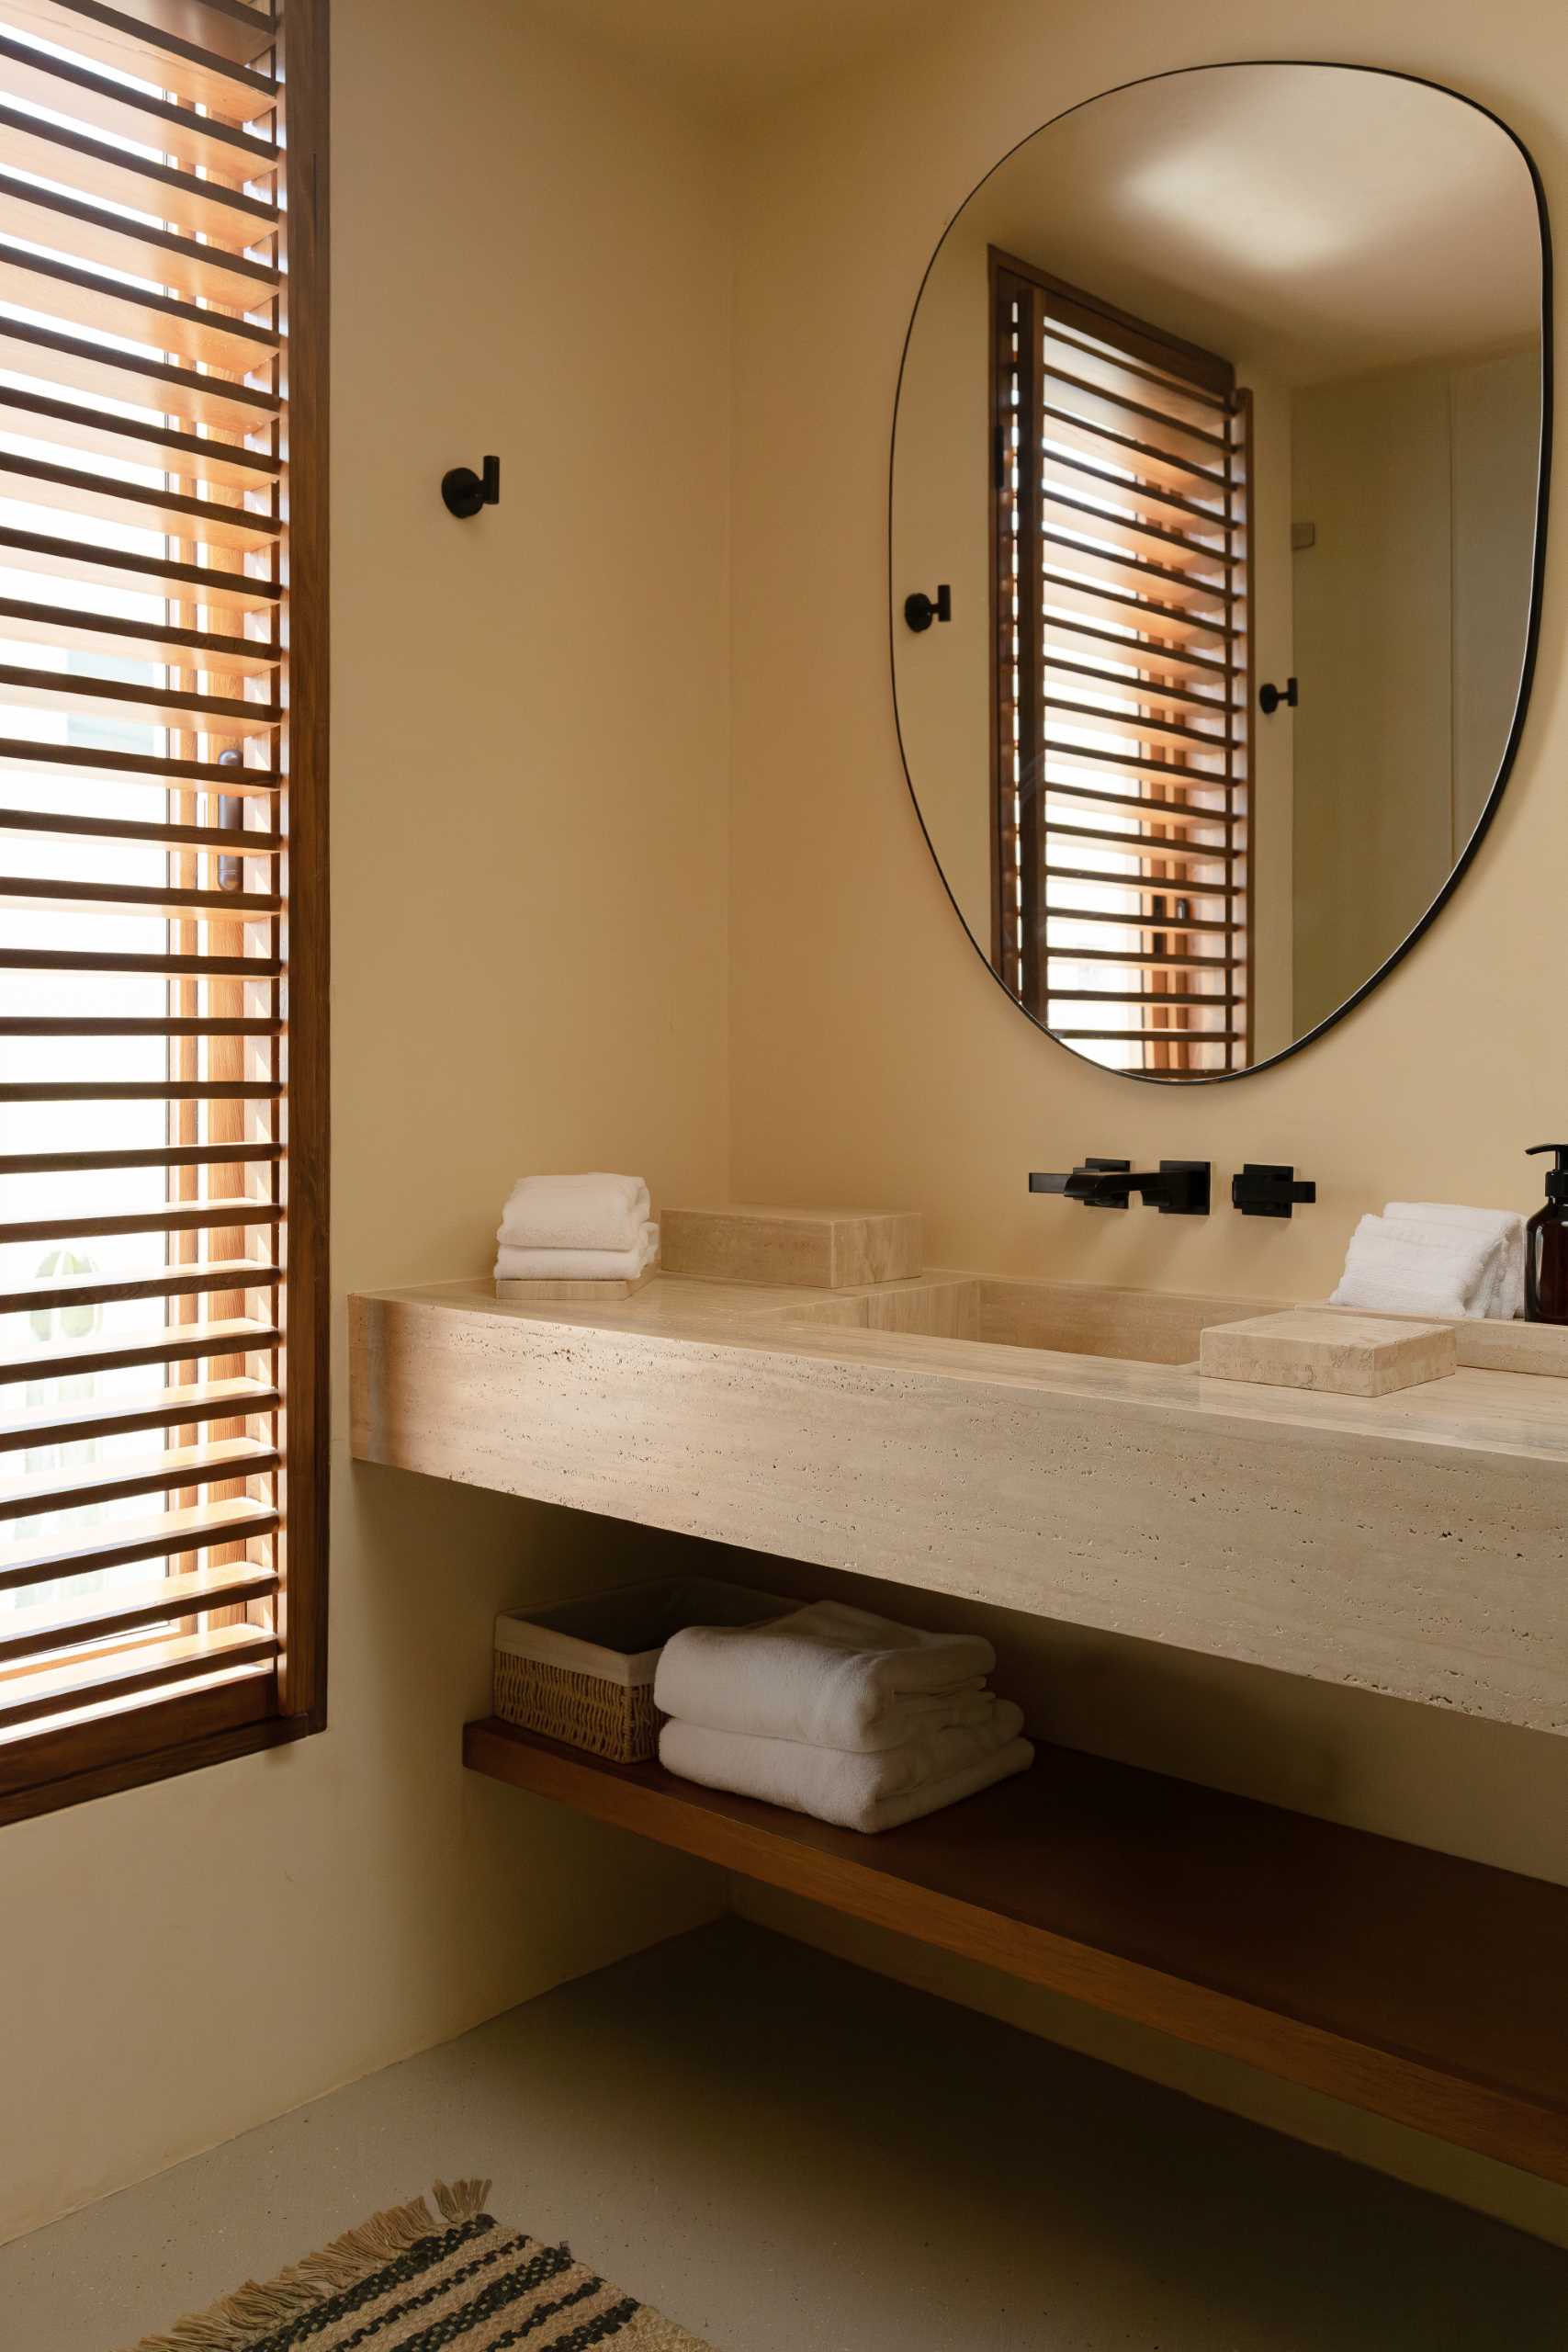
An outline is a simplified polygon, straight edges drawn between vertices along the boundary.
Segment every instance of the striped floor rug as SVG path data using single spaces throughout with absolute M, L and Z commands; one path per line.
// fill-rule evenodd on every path
M 265 2286 L 248 2284 L 209 2312 L 186 2317 L 168 2333 L 145 2338 L 134 2352 L 710 2352 L 712 2348 L 573 2259 L 565 2246 L 543 2245 L 499 2222 L 483 2211 L 490 2183 L 468 2179 L 433 2188 L 437 2213 L 423 2198 L 380 2214 Z

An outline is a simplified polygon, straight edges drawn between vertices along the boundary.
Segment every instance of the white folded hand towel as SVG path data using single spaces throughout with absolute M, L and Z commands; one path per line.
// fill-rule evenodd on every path
M 1474 1236 L 1369 1215 L 1361 1219 L 1350 1239 L 1344 1273 L 1329 1303 L 1403 1315 L 1466 1318 L 1477 1311 L 1472 1305 L 1485 1278 L 1488 1250 Z
M 1465 1222 L 1393 1215 L 1363 1216 L 1351 1238 L 1345 1271 L 1329 1303 L 1394 1314 L 1472 1319 L 1504 1311 L 1502 1303 L 1508 1285 L 1506 1270 L 1506 1237 Z
M 1523 1317 L 1525 1302 L 1526 1224 L 1523 1216 L 1516 1213 L 1448 1204 L 1392 1202 L 1385 1205 L 1384 1216 L 1394 1223 L 1421 1224 L 1472 1234 L 1488 1244 L 1488 1261 L 1475 1313 L 1487 1318 L 1514 1319 Z
M 640 1178 L 600 1172 L 577 1175 L 536 1175 L 519 1179 L 508 1199 L 496 1237 L 501 1245 L 520 1249 L 625 1250 L 636 1247 L 651 1213 L 648 1186 Z
M 655 1222 L 646 1223 L 634 1248 L 609 1250 L 500 1246 L 494 1269 L 497 1280 L 570 1279 L 636 1279 L 658 1258 L 659 1227 Z
M 984 1722 L 993 1700 L 980 1686 L 996 1663 L 994 1648 L 983 1636 L 923 1633 L 837 1601 L 811 1604 L 762 1626 L 748 1628 L 688 1628 L 672 1635 L 660 1655 L 654 1689 L 655 1703 L 665 1714 L 708 1728 L 870 1754 L 901 1745 L 922 1731 Z
M 789 1808 L 842 1827 L 873 1834 L 914 1820 L 1026 1769 L 1034 1758 L 1032 1745 L 1021 1736 L 1022 1713 L 1010 1702 L 994 1701 L 989 1724 L 952 1728 L 873 1756 L 713 1729 L 671 1719 L 660 1733 L 660 1757 L 664 1768 L 678 1777 Z

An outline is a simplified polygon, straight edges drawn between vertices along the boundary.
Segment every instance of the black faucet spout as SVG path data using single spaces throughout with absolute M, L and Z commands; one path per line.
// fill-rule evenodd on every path
M 1145 1206 L 1156 1207 L 1162 1215 L 1209 1215 L 1212 1168 L 1209 1162 L 1162 1160 L 1156 1171 L 1135 1171 L 1127 1161 L 1089 1159 L 1069 1172 L 1032 1172 L 1028 1180 L 1031 1192 L 1063 1195 L 1089 1207 L 1125 1209 L 1135 1193 Z

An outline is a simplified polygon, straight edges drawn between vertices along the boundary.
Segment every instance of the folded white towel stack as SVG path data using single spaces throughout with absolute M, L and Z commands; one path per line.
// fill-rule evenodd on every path
M 655 1680 L 655 1703 L 670 1718 L 660 1734 L 660 1760 L 678 1776 L 789 1807 L 846 1827 L 873 1833 L 919 1817 L 1027 1768 L 1034 1752 L 1022 1732 L 1022 1712 L 985 1687 L 996 1656 L 984 1638 L 924 1633 L 835 1602 L 808 1605 L 759 1628 L 689 1628 L 674 1635 L 662 1651 Z
M 641 1178 L 596 1172 L 579 1175 L 528 1176 L 518 1181 L 508 1199 L 497 1234 L 496 1278 L 504 1280 L 571 1279 L 636 1279 L 645 1272 L 658 1252 L 658 1226 L 651 1219 L 649 1190 Z
M 1472 1319 L 1513 1319 L 1524 1312 L 1525 1220 L 1514 1214 L 1442 1204 L 1391 1202 L 1381 1216 L 1363 1216 L 1352 1237 L 1342 1278 L 1329 1303 L 1394 1314 Z

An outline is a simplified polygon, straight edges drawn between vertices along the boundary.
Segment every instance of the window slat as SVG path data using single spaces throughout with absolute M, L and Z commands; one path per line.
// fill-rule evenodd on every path
M 279 346 L 275 331 L 240 317 L 121 283 L 102 272 L 0 243 L 0 298 L 47 316 L 147 344 L 169 354 L 175 365 L 189 369 L 203 366 L 246 373 L 271 363 Z
M 175 1430 L 212 1421 L 271 1414 L 282 1404 L 281 1391 L 272 1384 L 244 1375 L 192 1385 L 175 1385 L 137 1397 L 62 1403 L 13 1418 L 0 1427 L 0 1453 L 164 1430 Z
M 8 1727 L 46 1718 L 90 1693 L 124 1693 L 162 1688 L 197 1678 L 219 1665 L 262 1662 L 276 1657 L 280 1645 L 275 1633 L 247 1625 L 232 1625 L 159 1643 L 149 1653 L 123 1652 L 86 1658 L 57 1669 L 0 1680 L 0 1723 Z
M 243 435 L 267 426 L 277 415 L 281 405 L 277 394 L 263 388 L 200 373 L 152 356 L 102 345 L 32 321 L 0 315 L 0 353 L 6 367 L 64 390 L 154 409 L 186 426 L 202 425 Z
M 258 857 L 278 854 L 284 845 L 281 834 L 258 829 L 175 824 L 61 814 L 17 808 L 0 810 L 0 832 L 27 837 L 96 840 L 163 846 L 207 848 L 222 854 Z M 160 1026 L 135 1032 L 122 1028 L 103 1034 L 199 1034 Z M 0 1034 L 6 1034 L 6 1023 L 0 1021 Z
M 86 1238 L 130 1233 L 174 1233 L 278 1224 L 287 1213 L 280 1203 L 237 1195 L 163 1209 L 69 1216 L 51 1216 L 39 1219 L 0 1222 L 0 1242 Z
M 178 1448 L 139 1458 L 93 1463 L 74 1474 L 54 1470 L 28 1479 L 0 1483 L 0 1520 L 13 1521 L 45 1512 L 123 1500 L 268 1475 L 278 1467 L 281 1458 L 275 1445 L 245 1436 Z M 0 1612 L 0 1656 L 5 1655 L 6 1628 L 14 1621 L 9 1612 Z M 82 1609 L 81 1600 L 72 1603 L 73 1614 Z
M 1117 831 L 1105 825 L 1066 823 L 1055 818 L 1048 819 L 1045 829 L 1050 841 L 1089 842 L 1107 848 L 1127 848 L 1130 840 L 1135 842 L 1138 837 Z M 1246 850 L 1219 843 L 1192 844 L 1163 839 L 1159 844 L 1159 854 L 1163 860 L 1177 860 L 1190 864 L 1213 863 L 1233 863 L 1246 855 Z
M 1110 886 L 1119 890 L 1162 893 L 1196 900 L 1246 898 L 1246 886 L 1202 881 L 1190 882 L 1174 878 L 1066 866 L 1052 861 L 1048 872 L 1052 883 L 1071 882 Z M 1103 846 L 1127 857 L 1163 861 L 1165 844 L 1148 836 L 1103 836 Z
M 197 1296 L 213 1292 L 235 1293 L 252 1289 L 276 1289 L 283 1278 L 280 1267 L 255 1259 L 208 1261 L 187 1267 L 163 1265 L 154 1270 L 120 1276 L 60 1276 L 17 1289 L 0 1289 L 0 1314 L 67 1309 L 77 1306 Z
M 118 73 L 177 89 L 186 97 L 231 119 L 243 121 L 265 116 L 276 104 L 278 92 L 274 77 L 254 62 L 239 61 L 220 51 L 99 0 L 0 0 L 0 24 L 104 63 Z
M 240 767 L 152 752 L 120 753 L 97 745 L 43 743 L 22 738 L 0 737 L 0 766 L 48 767 L 74 775 L 91 775 L 96 782 L 108 778 L 138 782 L 146 777 L 210 784 L 230 797 L 276 795 L 282 779 L 276 768 L 249 763 Z
M 1049 526 L 1040 533 L 1047 556 L 1046 585 L 1103 584 L 1149 608 L 1157 627 L 1173 626 L 1189 642 L 1224 643 L 1230 635 L 1221 617 L 1224 605 L 1224 589 L 1197 577 L 1129 553 L 1117 555 Z
M 161 557 L 145 556 L 88 540 L 73 540 L 6 526 L 0 526 L 0 568 L 10 565 L 116 590 L 128 586 L 176 600 L 186 599 L 213 609 L 256 610 L 278 604 L 282 593 L 275 582 L 225 566 L 202 567 Z
M 229 1317 L 217 1322 L 162 1327 L 86 1346 L 69 1340 L 36 1345 L 20 1354 L 0 1356 L 0 1384 L 72 1378 L 84 1374 L 149 1365 L 269 1351 L 279 1344 L 282 1336 L 277 1325 L 259 1323 L 247 1317 Z
M 174 1558 L 215 1546 L 263 1539 L 276 1532 L 279 1516 L 276 1509 L 245 1498 L 201 1504 L 130 1520 L 95 1523 L 75 1539 L 56 1537 L 0 1547 L 0 1592 L 157 1558 Z
M 222 489 L 271 492 L 281 478 L 281 461 L 268 450 L 208 438 L 162 424 L 148 417 L 122 417 L 19 386 L 0 384 L 0 425 L 18 435 L 120 461 L 143 463 Z
M 223 735 L 266 734 L 282 725 L 282 706 L 254 699 L 207 695 L 171 687 L 143 686 L 47 670 L 24 669 L 0 663 L 0 706 L 81 713 L 171 728 L 191 728 Z
M 20 907 L 42 907 L 62 914 L 76 912 L 97 914 L 118 910 L 177 919 L 195 913 L 210 913 L 234 922 L 265 919 L 279 912 L 281 901 L 276 892 L 192 888 L 173 889 L 126 883 L 98 884 L 0 873 L 0 899 Z M 23 1098 L 8 1097 L 0 1089 L 0 1100 Z M 235 845 L 243 838 L 236 832 Z
M 284 1147 L 275 1139 L 221 1145 L 130 1148 L 119 1149 L 0 1154 L 0 1176 L 48 1172 L 93 1173 L 147 1168 L 169 1169 L 205 1166 L 229 1166 L 281 1159 Z
M 1137 634 L 1099 625 L 1100 621 L 1079 613 L 1048 612 L 1043 618 L 1043 639 L 1047 659 L 1063 647 L 1070 653 L 1081 653 L 1085 648 L 1105 649 L 1105 657 L 1135 662 L 1143 671 L 1156 673 L 1162 679 L 1208 686 L 1223 695 L 1235 686 L 1243 673 L 1222 657 L 1206 653 L 1148 628 L 1154 615 L 1134 601 L 1120 615 L 1123 624 L 1135 619 Z M 1122 604 L 1123 600 L 1102 597 L 1081 601 L 1087 613 L 1096 605 Z
M 1051 702 L 1063 708 L 1067 698 L 1089 686 L 1133 699 L 1145 718 L 1155 715 L 1172 719 L 1179 712 L 1184 719 L 1208 715 L 1222 727 L 1231 719 L 1231 708 L 1220 695 L 1191 691 L 1144 673 L 1150 665 L 1135 662 L 1141 649 L 1134 643 L 1128 643 L 1124 658 L 1136 667 L 1137 675 L 1115 669 L 1108 661 L 1099 664 L 1070 660 L 1046 650 L 1044 664 Z M 1051 682 L 1068 681 L 1064 688 Z
M 1126 814 L 1156 817 L 1164 824 L 1224 828 L 1232 821 L 1224 809 L 1191 808 L 1097 786 L 1086 770 L 1069 782 L 1054 777 L 1041 788 L 1048 797 L 1098 803 L 1102 807 Z
M 1047 375 L 1044 412 L 1049 418 L 1059 411 L 1081 424 L 1104 424 L 1117 435 L 1145 435 L 1150 427 L 1156 436 L 1153 446 L 1168 459 L 1197 465 L 1223 479 L 1223 458 L 1227 445 L 1224 434 L 1186 422 L 1162 408 L 1112 392 L 1075 374 L 1066 367 L 1052 367 Z
M 241 1562 L 224 1568 L 194 1571 L 157 1578 L 126 1589 L 115 1599 L 79 1602 L 68 1611 L 52 1604 L 9 1611 L 0 1616 L 0 1662 L 13 1661 L 59 1649 L 71 1641 L 98 1638 L 233 1606 L 246 1606 L 267 1600 L 278 1588 L 277 1573 L 267 1566 Z
M 228 677 L 254 674 L 269 685 L 282 661 L 282 649 L 259 639 L 92 613 L 72 607 L 36 604 L 28 600 L 0 596 L 0 639 L 45 644 L 62 650 L 80 650 Z
M 1091 535 L 1113 536 L 1120 546 L 1134 550 L 1153 563 L 1184 579 L 1190 574 L 1226 573 L 1239 567 L 1240 559 L 1232 557 L 1188 531 L 1124 514 L 1110 516 L 1103 506 L 1045 483 L 1042 489 L 1042 503 L 1058 522 L 1060 527 L 1069 532 L 1086 530 Z M 1126 504 L 1137 503 L 1125 485 L 1120 494 Z M 1210 526 L 1213 531 L 1224 528 L 1217 521 Z
M 0 75 L 8 93 L 97 130 L 152 148 L 188 171 L 201 170 L 220 178 L 241 183 L 267 176 L 278 166 L 278 148 L 271 138 L 224 121 L 95 69 L 0 34 Z
M 69 253 L 114 272 L 146 278 L 184 303 L 209 302 L 243 312 L 257 310 L 276 298 L 282 280 L 274 263 L 131 219 L 51 188 L 42 188 L 0 165 L 0 236 Z
M 1152 752 L 1164 742 L 1221 753 L 1235 748 L 1235 739 L 1223 730 L 1209 730 L 1173 720 L 1149 717 L 1137 711 L 1122 711 L 1052 695 L 1048 705 L 1054 720 L 1067 719 L 1079 730 L 1090 727 L 1138 742 Z M 1135 694 L 1135 688 L 1122 689 Z
M 152 213 L 182 236 L 207 236 L 223 249 L 263 245 L 277 232 L 278 207 L 269 197 L 197 175 L 94 138 L 89 132 L 0 104 L 0 165 L 69 185 L 94 200 Z
M 265 553 L 281 534 L 277 517 L 250 507 L 194 496 L 164 487 L 136 483 L 6 451 L 0 451 L 0 497 L 92 516 L 141 530 L 156 531 L 223 550 L 225 562 L 234 563 L 234 551 Z

